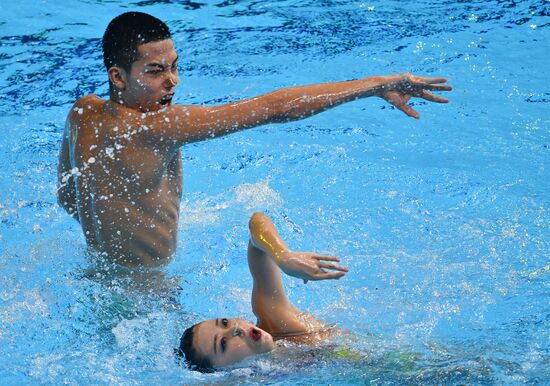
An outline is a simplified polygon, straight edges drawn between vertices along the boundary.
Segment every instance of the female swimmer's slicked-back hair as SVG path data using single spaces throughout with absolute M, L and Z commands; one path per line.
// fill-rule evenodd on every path
M 179 347 L 176 351 L 176 354 L 181 358 L 185 360 L 185 362 L 190 369 L 198 371 L 205 373 L 210 373 L 215 371 L 209 359 L 204 357 L 200 356 L 193 345 L 194 329 L 201 323 L 198 323 L 186 329 L 180 339 L 180 343 Z
M 129 72 L 133 63 L 138 59 L 138 46 L 146 43 L 170 39 L 171 35 L 168 26 L 162 21 L 148 14 L 140 12 L 127 12 L 116 17 L 110 22 L 105 31 L 102 42 L 104 62 L 107 70 L 113 66 L 118 66 Z

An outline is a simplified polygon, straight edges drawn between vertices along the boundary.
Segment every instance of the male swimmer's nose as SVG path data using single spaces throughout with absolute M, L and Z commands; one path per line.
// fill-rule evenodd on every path
M 167 83 L 168 87 L 175 87 L 178 83 L 178 79 L 173 77 L 168 77 L 167 80 L 166 85 Z

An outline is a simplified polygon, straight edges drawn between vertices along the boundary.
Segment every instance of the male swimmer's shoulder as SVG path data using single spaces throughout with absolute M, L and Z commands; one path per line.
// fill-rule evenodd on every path
M 103 99 L 96 95 L 92 94 L 88 94 L 88 95 L 82 97 L 77 100 L 74 105 L 73 108 L 82 108 L 84 111 L 101 107 L 107 102 Z
M 105 103 L 105 101 L 96 95 L 92 94 L 88 94 L 78 99 L 73 105 L 69 113 L 70 116 L 74 114 L 77 115 L 84 115 L 85 111 L 91 108 L 95 108 Z
M 106 101 L 97 96 L 93 94 L 89 94 L 78 99 L 71 108 L 68 115 L 68 119 L 71 124 L 75 124 L 80 125 L 83 119 L 102 112 Z

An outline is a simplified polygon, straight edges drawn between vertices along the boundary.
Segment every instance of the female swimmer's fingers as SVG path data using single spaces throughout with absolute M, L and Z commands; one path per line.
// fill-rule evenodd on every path
M 447 103 L 450 101 L 446 98 L 445 98 L 431 94 L 432 93 L 425 91 L 423 91 L 418 94 L 418 97 L 422 98 L 426 100 L 438 103 Z
M 318 260 L 322 260 L 338 262 L 341 260 L 339 258 L 334 256 L 320 255 L 314 255 L 314 258 Z
M 321 263 L 320 262 L 319 267 L 325 269 L 329 269 L 344 272 L 348 272 L 348 268 L 334 264 L 326 263 Z
M 344 272 L 327 272 L 325 273 L 316 275 L 312 280 L 321 280 L 338 279 L 342 277 L 347 273 Z

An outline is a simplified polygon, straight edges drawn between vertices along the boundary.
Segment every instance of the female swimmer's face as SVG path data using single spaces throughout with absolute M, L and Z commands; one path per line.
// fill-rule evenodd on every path
M 244 359 L 249 356 L 264 353 L 270 351 L 274 348 L 274 342 L 270 334 L 243 320 L 234 318 L 229 319 L 225 318 L 219 318 L 206 321 L 201 323 L 195 327 L 194 332 L 193 345 L 200 355 L 209 359 L 213 367 L 222 367 L 236 363 Z

